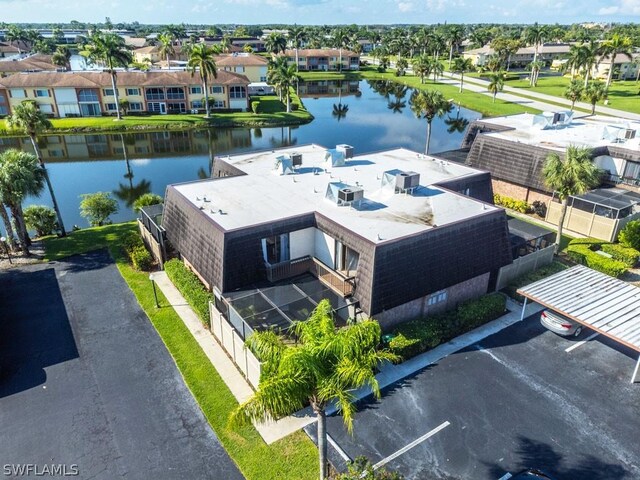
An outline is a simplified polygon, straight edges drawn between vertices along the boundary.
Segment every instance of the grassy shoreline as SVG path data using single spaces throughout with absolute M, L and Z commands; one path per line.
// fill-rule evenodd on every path
M 56 260 L 71 255 L 107 247 L 125 281 L 134 294 L 174 360 L 186 384 L 224 448 L 248 480 L 277 480 L 285 478 L 308 480 L 317 478 L 317 449 L 304 432 L 299 431 L 270 445 L 265 443 L 253 426 L 229 430 L 227 423 L 228 415 L 239 404 L 190 332 L 159 290 L 157 294 L 161 308 L 156 308 L 151 284 L 147 273 L 134 270 L 125 257 L 121 244 L 121 237 L 128 232 L 138 230 L 134 221 L 72 232 L 65 238 L 48 237 L 44 239 L 46 261 Z
M 259 100 L 261 105 L 260 113 L 255 114 L 251 112 L 213 113 L 210 119 L 206 119 L 203 114 L 179 114 L 136 116 L 124 116 L 121 121 L 117 121 L 112 117 L 87 117 L 51 119 L 53 128 L 45 132 L 44 135 L 51 135 L 85 133 L 106 133 L 200 129 L 216 127 L 221 128 L 246 127 L 273 127 L 303 125 L 311 122 L 314 118 L 306 109 L 298 97 L 292 94 L 292 111 L 288 114 L 284 105 L 274 96 L 251 97 Z M 13 131 L 7 129 L 5 122 L 0 121 L 0 136 L 21 136 Z

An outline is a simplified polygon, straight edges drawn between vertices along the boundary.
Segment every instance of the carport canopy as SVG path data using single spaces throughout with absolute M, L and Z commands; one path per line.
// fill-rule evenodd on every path
M 581 265 L 577 265 L 521 288 L 516 291 L 525 297 L 525 306 L 528 299 L 546 307 L 596 331 L 640 353 L 640 288 Z M 632 383 L 640 381 L 640 357 L 632 375 Z

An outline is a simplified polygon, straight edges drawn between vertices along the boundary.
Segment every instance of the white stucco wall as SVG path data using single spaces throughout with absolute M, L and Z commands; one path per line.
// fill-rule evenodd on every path
M 293 259 L 299 258 L 308 255 L 313 256 L 315 251 L 315 235 L 316 229 L 312 227 L 310 228 L 290 232 L 290 258 Z
M 335 241 L 333 238 L 317 229 L 315 229 L 315 252 L 314 256 L 319 260 L 332 268 L 334 264 L 335 246 Z
M 610 173 L 616 175 L 622 175 L 624 167 L 624 160 L 619 158 L 612 158 L 611 156 L 603 155 L 594 158 L 594 163 L 599 169 L 606 170 Z

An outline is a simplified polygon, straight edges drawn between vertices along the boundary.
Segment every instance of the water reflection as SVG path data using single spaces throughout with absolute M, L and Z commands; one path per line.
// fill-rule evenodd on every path
M 310 81 L 300 82 L 298 86 L 298 90 L 300 98 L 318 98 L 322 97 L 333 98 L 351 95 L 360 96 L 361 94 L 360 87 L 360 81 L 356 80 L 319 80 L 317 81 Z

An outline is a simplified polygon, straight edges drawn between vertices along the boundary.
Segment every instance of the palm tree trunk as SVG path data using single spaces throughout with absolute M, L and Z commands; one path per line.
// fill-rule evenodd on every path
M 495 103 L 497 94 L 497 91 L 494 91 L 493 94 L 493 103 Z
M 289 113 L 291 112 L 290 92 L 290 87 L 288 86 L 287 85 L 286 94 L 286 112 Z
M 585 69 L 585 77 L 584 88 L 586 89 L 588 85 L 589 75 L 590 74 L 589 69 Z
M 21 203 L 17 203 L 15 207 L 16 228 L 21 232 L 27 246 L 31 246 L 32 242 L 24 219 L 24 215 Z
M 450 46 L 449 59 L 448 63 L 449 65 L 449 70 L 451 70 L 452 59 L 453 51 L 453 42 Z
M 210 118 L 209 109 L 208 88 L 207 84 L 207 80 L 205 76 L 203 76 L 203 86 L 205 94 L 205 110 L 206 108 L 205 118 Z
M 20 210 L 13 204 L 9 204 L 10 209 L 13 217 L 16 224 L 16 229 L 18 237 L 20 242 L 20 246 L 22 251 L 25 256 L 30 256 L 29 246 L 30 240 L 26 232 L 26 226 L 24 225 L 24 221 L 20 214 Z
M 568 197 L 562 199 L 561 207 L 561 211 L 558 225 L 558 229 L 555 242 L 555 252 L 556 256 L 559 252 L 563 229 L 563 225 L 567 210 L 568 204 Z
M 640 79 L 640 65 L 637 65 L 636 68 L 637 68 L 636 77 L 636 82 L 637 84 Z
M 611 54 L 611 63 L 609 71 L 606 85 L 606 89 L 608 90 L 612 81 L 613 73 L 614 68 L 615 64 L 616 53 L 615 52 Z
M 576 100 L 574 100 L 576 99 L 572 100 L 571 109 L 571 111 L 573 111 L 575 106 Z
M 342 47 L 340 47 L 339 50 L 339 70 L 341 73 L 342 69 Z
M 113 88 L 115 101 L 116 106 L 117 120 L 121 120 L 121 117 L 119 105 L 119 96 L 116 84 L 116 74 L 112 67 L 110 71 L 112 87 Z
M 47 169 L 44 162 L 39 148 L 37 142 L 35 135 L 30 135 L 30 139 L 36 156 L 37 157 L 43 172 L 43 175 L 49 191 L 52 201 L 53 207 L 57 217 L 60 235 L 62 237 L 66 237 L 66 232 L 59 207 L 57 202 Z
M 425 154 L 427 155 L 429 154 L 429 150 L 431 134 L 431 121 L 427 121 L 427 138 L 426 143 Z
M 299 72 L 299 55 L 298 46 L 296 46 L 295 51 L 296 70 L 296 72 Z
M 596 106 L 596 102 L 594 102 L 592 103 L 592 107 L 591 114 L 593 115 L 595 114 Z
M 460 74 L 461 76 L 460 80 L 460 84 L 459 93 L 462 93 L 463 89 L 464 73 L 465 72 L 461 72 Z
M 323 408 L 315 407 L 318 425 L 317 426 L 317 435 L 319 455 L 320 480 L 325 480 L 327 477 L 327 443 L 326 420 L 326 414 Z
M 15 239 L 15 234 L 8 214 L 5 208 L 5 204 L 0 204 L 0 216 L 2 219 L 5 226 L 6 234 L 6 238 L 10 248 L 12 251 L 17 249 L 17 245 Z

